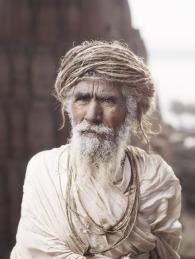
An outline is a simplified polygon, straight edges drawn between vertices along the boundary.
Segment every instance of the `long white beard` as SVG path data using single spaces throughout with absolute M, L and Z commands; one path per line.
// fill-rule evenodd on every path
M 90 181 L 92 178 L 99 182 L 103 185 L 113 184 L 121 174 L 121 167 L 122 161 L 125 156 L 125 152 L 128 142 L 130 139 L 130 133 L 132 125 L 132 118 L 126 115 L 126 119 L 116 133 L 114 130 L 103 125 L 91 125 L 86 120 L 77 125 L 73 126 L 72 136 L 70 144 L 71 144 L 71 162 L 72 168 L 77 180 L 78 185 L 83 185 Z M 97 133 L 95 134 L 93 133 L 85 134 L 85 132 L 90 130 Z

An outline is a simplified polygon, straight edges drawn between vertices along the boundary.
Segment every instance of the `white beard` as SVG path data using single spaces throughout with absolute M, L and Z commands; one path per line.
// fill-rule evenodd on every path
M 77 184 L 82 186 L 88 182 L 92 179 L 94 179 L 99 182 L 103 185 L 111 185 L 121 177 L 121 165 L 125 155 L 126 148 L 130 139 L 130 132 L 132 127 L 133 121 L 131 117 L 127 115 L 124 122 L 116 133 L 115 133 L 113 129 L 106 127 L 103 125 L 91 125 L 86 120 L 77 125 L 73 126 L 73 131 L 72 137 L 70 143 L 71 147 L 71 151 L 70 155 L 71 159 L 71 165 L 75 176 L 77 180 Z M 97 132 L 95 133 L 85 134 L 84 132 L 90 130 Z
M 87 122 L 88 121 L 84 121 L 79 124 L 80 125 L 73 126 L 73 135 L 71 141 L 71 145 L 82 160 L 86 160 L 92 164 L 97 165 L 97 167 L 100 162 L 106 161 L 110 158 L 112 151 L 113 148 L 115 148 L 114 137 L 114 130 L 104 126 L 105 125 L 92 125 Z M 96 132 L 94 133 L 87 133 L 85 132 L 89 130 Z

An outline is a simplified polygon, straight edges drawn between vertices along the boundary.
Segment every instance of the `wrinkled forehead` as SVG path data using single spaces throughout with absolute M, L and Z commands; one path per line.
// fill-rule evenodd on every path
M 113 95 L 122 96 L 122 90 L 121 86 L 116 84 L 112 82 L 107 81 L 102 79 L 88 79 L 90 80 L 85 80 L 81 81 L 74 87 L 73 92 L 74 94 L 79 92 L 86 93 L 92 93 L 105 94 L 109 94 Z

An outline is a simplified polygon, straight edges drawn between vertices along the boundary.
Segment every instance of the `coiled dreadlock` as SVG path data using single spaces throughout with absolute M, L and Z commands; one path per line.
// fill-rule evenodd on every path
M 117 41 L 112 42 L 98 41 L 86 41 L 81 44 L 69 50 L 64 57 L 62 57 L 55 85 L 55 96 L 60 103 L 63 122 L 62 123 L 62 128 L 64 127 L 65 121 L 65 117 L 64 113 L 66 108 L 66 99 L 70 91 L 79 81 L 92 79 L 105 80 L 126 88 L 129 96 L 133 96 L 136 100 L 137 104 L 137 119 L 136 134 L 143 137 L 148 143 L 148 138 L 151 133 L 151 124 L 148 116 L 154 108 L 154 92 L 155 94 L 154 85 L 150 73 L 147 67 L 144 63 L 141 58 L 137 57 L 126 45 Z

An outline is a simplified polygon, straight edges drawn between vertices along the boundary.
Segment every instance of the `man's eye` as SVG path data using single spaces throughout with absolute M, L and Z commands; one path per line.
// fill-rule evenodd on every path
M 85 102 L 89 101 L 89 97 L 85 96 L 87 97 L 83 96 L 82 97 L 78 97 L 74 100 L 77 102 Z
M 101 100 L 105 103 L 111 104 L 115 104 L 116 102 L 117 101 L 113 98 L 109 97 L 105 98 L 104 98 Z

